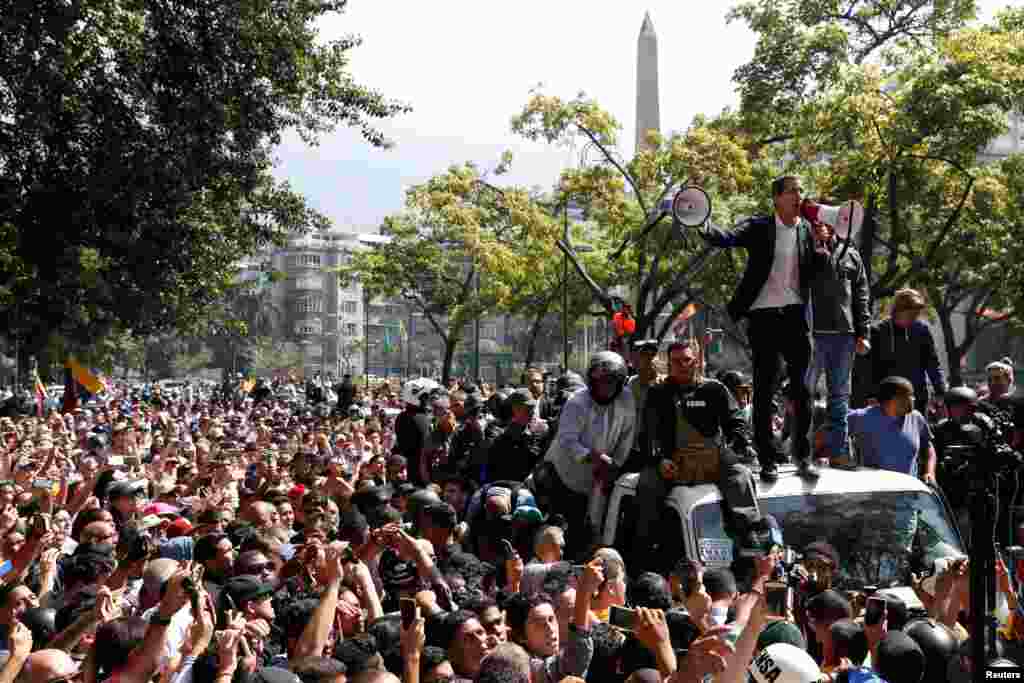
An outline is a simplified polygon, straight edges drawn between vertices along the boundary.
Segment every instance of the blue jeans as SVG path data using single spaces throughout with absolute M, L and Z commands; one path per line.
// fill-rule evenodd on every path
M 855 336 L 846 334 L 814 334 L 814 363 L 811 386 L 816 386 L 821 373 L 825 372 L 828 395 L 827 403 L 829 418 L 829 449 L 832 457 L 849 456 L 848 433 L 848 414 L 851 386 L 851 373 L 856 342 Z

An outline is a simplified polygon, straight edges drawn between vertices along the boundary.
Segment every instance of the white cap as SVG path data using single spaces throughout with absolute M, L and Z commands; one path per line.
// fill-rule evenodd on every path
M 816 683 L 822 678 L 822 672 L 811 656 L 805 651 L 793 645 L 786 643 L 775 643 L 761 651 L 752 661 L 748 670 L 753 680 L 757 683 Z

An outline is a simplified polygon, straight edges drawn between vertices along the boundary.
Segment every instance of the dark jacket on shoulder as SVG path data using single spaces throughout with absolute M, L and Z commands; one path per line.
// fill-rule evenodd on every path
M 944 372 L 939 361 L 933 335 L 928 325 L 921 321 L 916 321 L 907 328 L 897 327 L 890 318 L 871 325 L 870 338 L 871 384 L 875 391 L 882 379 L 891 376 L 904 377 L 913 384 L 916 396 L 920 398 L 927 396 L 927 382 L 929 378 L 935 395 L 943 396 L 947 389 Z
M 730 317 L 737 321 L 746 316 L 768 279 L 773 265 L 776 233 L 776 220 L 774 215 L 754 217 L 741 222 L 732 231 L 711 227 L 702 235 L 711 245 L 722 248 L 742 247 L 748 252 L 748 261 L 740 283 L 727 308 Z M 795 228 L 798 232 L 797 246 L 801 297 L 807 303 L 810 299 L 810 282 L 813 275 L 813 244 L 808 223 L 802 217 Z
M 811 297 L 813 309 L 813 331 L 844 333 L 867 339 L 870 325 L 869 288 L 861 255 L 853 246 L 847 247 L 842 243 L 833 239 L 830 253 L 824 255 L 813 251 L 814 276 L 811 282 Z

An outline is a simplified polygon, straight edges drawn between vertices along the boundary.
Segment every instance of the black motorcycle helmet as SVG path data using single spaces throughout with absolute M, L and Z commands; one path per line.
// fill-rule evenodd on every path
M 500 423 L 505 423 L 511 419 L 511 406 L 508 400 L 511 393 L 503 389 L 492 394 L 487 400 L 485 404 L 485 409 Z
M 906 624 L 902 630 L 915 641 L 925 655 L 926 666 L 923 681 L 942 681 L 946 675 L 948 661 L 954 654 L 958 653 L 959 645 L 954 633 L 946 626 L 932 619 L 916 619 Z
M 944 396 L 944 402 L 947 407 L 955 405 L 969 405 L 973 406 L 977 405 L 978 397 L 975 391 L 965 386 L 959 386 L 949 389 Z
M 406 509 L 407 518 L 418 528 L 419 516 L 428 506 L 442 502 L 440 497 L 430 489 L 419 489 L 407 498 Z
M 628 370 L 625 360 L 617 353 L 610 351 L 601 351 L 591 357 L 586 378 L 587 386 L 591 393 L 591 398 L 600 405 L 607 405 L 614 401 L 622 391 L 628 376 Z M 614 387 L 610 397 L 599 399 L 595 390 L 596 383 L 602 379 L 610 379 L 613 383 Z
M 558 392 L 569 391 L 573 392 L 585 388 L 586 384 L 582 376 L 573 371 L 568 371 L 557 378 L 555 387 Z

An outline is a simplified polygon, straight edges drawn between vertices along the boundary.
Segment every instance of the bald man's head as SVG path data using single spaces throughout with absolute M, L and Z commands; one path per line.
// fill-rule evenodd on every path
M 279 514 L 275 506 L 269 503 L 262 501 L 257 501 L 250 505 L 246 514 L 246 518 L 252 525 L 258 529 L 270 529 L 278 526 L 280 519 Z

